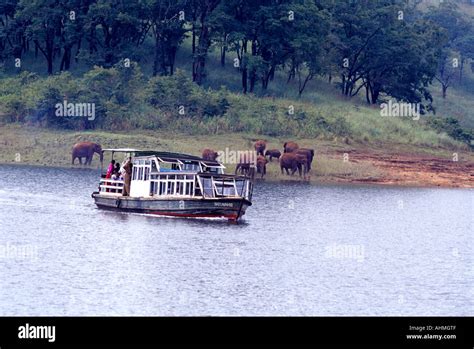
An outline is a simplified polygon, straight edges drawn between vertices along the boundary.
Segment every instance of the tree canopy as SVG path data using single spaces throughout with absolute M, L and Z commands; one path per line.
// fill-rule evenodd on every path
M 153 60 L 152 75 L 166 76 L 175 74 L 176 53 L 187 38 L 191 46 L 192 80 L 199 85 L 205 84 L 208 68 L 207 64 L 209 49 L 218 48 L 220 52 L 220 64 L 227 65 L 229 58 L 240 77 L 243 93 L 253 92 L 257 86 L 265 91 L 277 72 L 286 73 L 288 81 L 296 80 L 300 96 L 308 83 L 317 76 L 324 76 L 337 85 L 343 95 L 349 98 L 364 93 L 368 104 L 376 104 L 387 96 L 403 101 L 422 104 L 422 110 L 429 110 L 432 98 L 428 88 L 433 81 L 439 81 L 445 98 L 448 88 L 455 82 L 461 82 L 465 65 L 474 63 L 474 20 L 460 11 L 455 2 L 446 0 L 438 6 L 420 10 L 418 2 L 399 0 L 372 0 L 342 1 L 320 0 L 134 0 L 128 1 L 108 0 L 0 0 L 0 62 L 20 61 L 25 54 L 32 52 L 38 60 L 44 59 L 47 74 L 70 70 L 73 63 L 110 68 L 125 59 L 138 62 Z

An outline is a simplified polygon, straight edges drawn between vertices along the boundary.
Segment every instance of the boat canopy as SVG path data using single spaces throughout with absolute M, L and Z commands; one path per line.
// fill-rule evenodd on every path
M 102 149 L 102 152 L 115 152 L 134 153 L 138 152 L 141 150 L 130 148 L 109 148 L 105 149 Z
M 191 161 L 198 161 L 202 162 L 207 166 L 220 166 L 221 164 L 217 161 L 213 161 L 204 159 L 198 156 L 191 155 L 182 153 L 171 152 L 148 150 L 143 150 L 131 148 L 108 148 L 102 150 L 102 152 L 123 153 L 134 153 L 136 157 L 140 157 L 155 156 L 161 160 L 167 162 L 175 162 L 179 160 L 184 162 L 188 160 Z

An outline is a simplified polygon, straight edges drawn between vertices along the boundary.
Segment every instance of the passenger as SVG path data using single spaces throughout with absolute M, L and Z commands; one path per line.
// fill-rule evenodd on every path
M 126 162 L 123 166 L 123 170 L 122 174 L 124 178 L 123 196 L 129 196 L 130 194 L 130 188 L 132 169 L 132 164 L 131 157 L 129 157 Z
M 116 171 L 117 167 L 115 167 L 112 175 L 111 178 L 114 181 L 118 181 L 120 176 L 120 173 Z M 113 182 L 112 185 L 115 186 L 119 187 L 121 185 L 118 183 Z M 118 191 L 117 189 L 113 189 L 111 190 L 113 193 L 117 193 Z
M 112 175 L 114 168 L 115 160 L 111 160 L 110 164 L 109 164 L 105 178 L 106 179 L 110 179 Z M 108 186 L 112 184 L 109 182 L 108 182 L 104 182 L 106 183 L 104 184 Z M 108 192 L 110 191 L 109 188 L 106 188 L 106 192 Z
M 120 167 L 121 167 L 120 163 L 117 162 L 115 165 L 115 167 L 113 171 L 113 173 L 115 173 L 118 177 L 120 174 Z
M 109 165 L 107 171 L 105 179 L 106 177 L 106 179 L 110 179 L 113 173 L 115 162 L 115 160 L 112 160 Z

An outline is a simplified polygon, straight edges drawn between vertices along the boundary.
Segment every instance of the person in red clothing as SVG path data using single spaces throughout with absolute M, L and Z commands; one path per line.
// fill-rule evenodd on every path
M 106 177 L 104 178 L 109 179 L 110 179 L 112 175 L 114 169 L 115 161 L 116 160 L 112 160 L 109 165 L 106 173 Z
M 110 179 L 112 175 L 114 168 L 115 160 L 112 160 L 109 165 L 106 174 L 105 179 Z M 105 185 L 109 185 L 112 183 L 108 182 L 105 182 Z M 109 188 L 106 188 L 106 192 L 109 192 Z

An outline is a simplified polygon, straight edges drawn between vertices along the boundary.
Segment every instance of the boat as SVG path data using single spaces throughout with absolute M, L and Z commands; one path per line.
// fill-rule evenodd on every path
M 103 149 L 103 153 L 111 153 L 111 161 L 117 154 L 118 160 L 130 159 L 132 165 L 132 171 L 129 195 L 124 195 L 124 180 L 107 178 L 102 168 L 98 191 L 93 192 L 92 196 L 98 208 L 126 212 L 142 213 L 159 216 L 197 218 L 218 218 L 236 222 L 242 218 L 251 203 L 254 183 L 253 176 L 228 174 L 224 173 L 225 167 L 217 161 L 211 161 L 192 155 L 177 153 L 126 148 Z

